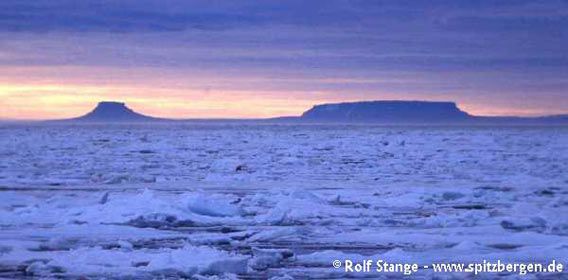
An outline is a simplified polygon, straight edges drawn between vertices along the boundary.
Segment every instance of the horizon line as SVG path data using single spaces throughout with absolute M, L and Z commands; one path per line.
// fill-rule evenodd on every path
M 128 101 L 116 100 L 104 100 L 96 102 L 90 111 L 88 111 L 81 115 L 67 118 L 41 118 L 36 119 L 22 118 L 0 118 L 0 121 L 5 122 L 33 122 L 56 121 L 60 121 L 71 120 L 82 117 L 96 109 L 99 104 L 104 103 L 120 103 L 137 113 L 151 118 L 160 119 L 166 121 L 253 121 L 257 120 L 259 121 L 286 118 L 301 118 L 302 114 L 311 108 L 323 105 L 349 104 L 358 103 L 383 102 L 401 102 L 444 103 L 449 103 L 453 104 L 461 111 L 472 117 L 477 117 L 482 118 L 486 117 L 505 118 L 543 118 L 550 117 L 567 116 L 568 112 L 561 113 L 524 116 L 520 115 L 474 115 L 461 108 L 459 103 L 455 101 L 443 101 L 423 100 L 411 99 L 413 100 L 397 99 L 377 99 L 373 100 L 343 101 L 338 102 L 318 103 L 313 104 L 310 108 L 305 109 L 300 115 L 281 115 L 270 117 L 183 117 L 179 118 L 167 117 L 159 117 L 148 115 L 141 111 L 131 109 L 128 105 Z

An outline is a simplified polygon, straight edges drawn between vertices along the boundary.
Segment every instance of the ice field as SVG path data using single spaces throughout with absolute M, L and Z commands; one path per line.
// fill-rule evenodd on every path
M 0 278 L 80 278 L 161 279 L 165 278 L 222 279 L 282 279 L 405 278 L 401 273 L 348 273 L 332 267 L 333 260 L 382 259 L 393 262 L 466 262 L 497 260 L 512 262 L 549 262 L 553 260 L 568 264 L 568 127 L 423 127 L 214 124 L 98 125 L 28 125 L 0 124 Z M 559 279 L 568 277 L 566 273 L 560 274 L 481 274 L 475 279 Z M 460 279 L 474 276 L 467 273 L 436 273 L 421 269 L 414 278 Z

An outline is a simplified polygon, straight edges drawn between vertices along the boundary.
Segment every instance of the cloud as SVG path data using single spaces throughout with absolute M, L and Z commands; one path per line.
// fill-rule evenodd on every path
M 151 94 L 150 86 L 157 85 L 183 95 L 183 91 L 249 92 L 253 97 L 258 94 L 285 97 L 293 92 L 295 99 L 311 100 L 315 93 L 321 99 L 381 98 L 385 96 L 420 99 L 450 99 L 481 102 L 474 97 L 490 95 L 502 101 L 518 98 L 530 102 L 531 98 L 546 101 L 555 106 L 568 109 L 568 104 L 557 101 L 559 94 L 567 91 L 565 78 L 568 73 L 568 55 L 565 50 L 568 40 L 568 5 L 566 1 L 455 1 L 451 0 L 413 1 L 316 0 L 260 1 L 175 1 L 171 0 L 81 1 L 44 0 L 32 1 L 0 0 L 0 72 L 9 73 L 24 68 L 31 72 L 20 77 L 2 78 L 5 83 L 64 83 L 81 80 L 94 84 L 126 84 L 130 87 L 140 86 Z M 64 69 L 82 69 L 76 75 Z
M 507 16 L 505 29 L 511 26 L 532 27 L 525 19 L 532 19 L 537 23 L 552 18 L 566 18 L 568 5 L 565 1 L 451 1 L 397 1 L 325 0 L 302 1 L 298 0 L 280 1 L 172 1 L 140 0 L 112 1 L 108 0 L 98 1 L 46 0 L 30 1 L 7 0 L 0 2 L 0 30 L 16 32 L 41 32 L 52 31 L 75 32 L 168 32 L 195 29 L 213 30 L 230 29 L 253 26 L 286 25 L 313 27 L 329 26 L 349 30 L 356 29 L 370 31 L 382 25 L 386 30 L 398 31 L 439 22 L 454 22 L 454 27 L 493 28 L 499 28 L 502 23 L 495 21 Z
M 37 1 L 25 2 L 8 0 L 0 2 L 0 30 L 15 32 L 115 32 L 119 33 L 138 32 L 166 32 L 181 31 L 189 29 L 219 29 L 232 28 L 243 25 L 258 24 L 263 20 L 255 15 L 241 13 L 237 10 L 230 9 L 231 5 L 222 5 L 209 7 L 202 1 L 125 1 Z

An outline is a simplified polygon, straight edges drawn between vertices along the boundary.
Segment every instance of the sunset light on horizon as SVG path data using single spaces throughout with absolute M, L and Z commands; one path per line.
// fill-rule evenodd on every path
M 107 0 L 1 0 L 0 7 L 0 279 L 208 279 L 213 280 L 384 279 L 567 279 L 568 217 L 568 205 L 568 0 Z
M 167 1 L 167 5 L 145 0 L 105 4 L 44 1 L 23 4 L 17 1 L 3 1 L 0 6 L 6 15 L 0 22 L 0 119 L 51 119 L 75 117 L 86 113 L 102 100 L 123 101 L 136 110 L 154 116 L 174 118 L 261 118 L 298 115 L 318 103 L 373 100 L 455 101 L 460 108 L 474 115 L 504 115 L 535 116 L 568 113 L 568 58 L 565 51 L 568 27 L 566 2 L 558 1 L 514 2 L 498 5 L 443 1 L 431 7 L 423 3 L 400 1 L 320 1 L 248 2 Z

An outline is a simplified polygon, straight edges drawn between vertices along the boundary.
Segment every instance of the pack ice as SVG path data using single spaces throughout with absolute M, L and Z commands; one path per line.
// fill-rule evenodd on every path
M 467 262 L 498 260 L 509 262 L 566 262 L 568 245 L 568 129 L 556 127 L 540 128 L 520 127 L 500 128 L 340 126 L 201 125 L 197 124 L 115 125 L 85 125 L 3 125 L 0 130 L 0 276 L 6 278 L 103 278 L 149 279 L 162 278 L 225 279 L 340 279 L 348 277 L 403 278 L 401 274 L 348 274 L 331 266 L 334 260 L 383 259 L 392 262 Z M 431 270 L 420 270 L 416 277 L 450 279 L 473 277 L 464 273 L 433 274 Z M 557 279 L 566 275 L 530 274 L 522 279 Z M 479 277 L 517 279 L 517 274 L 489 275 Z

